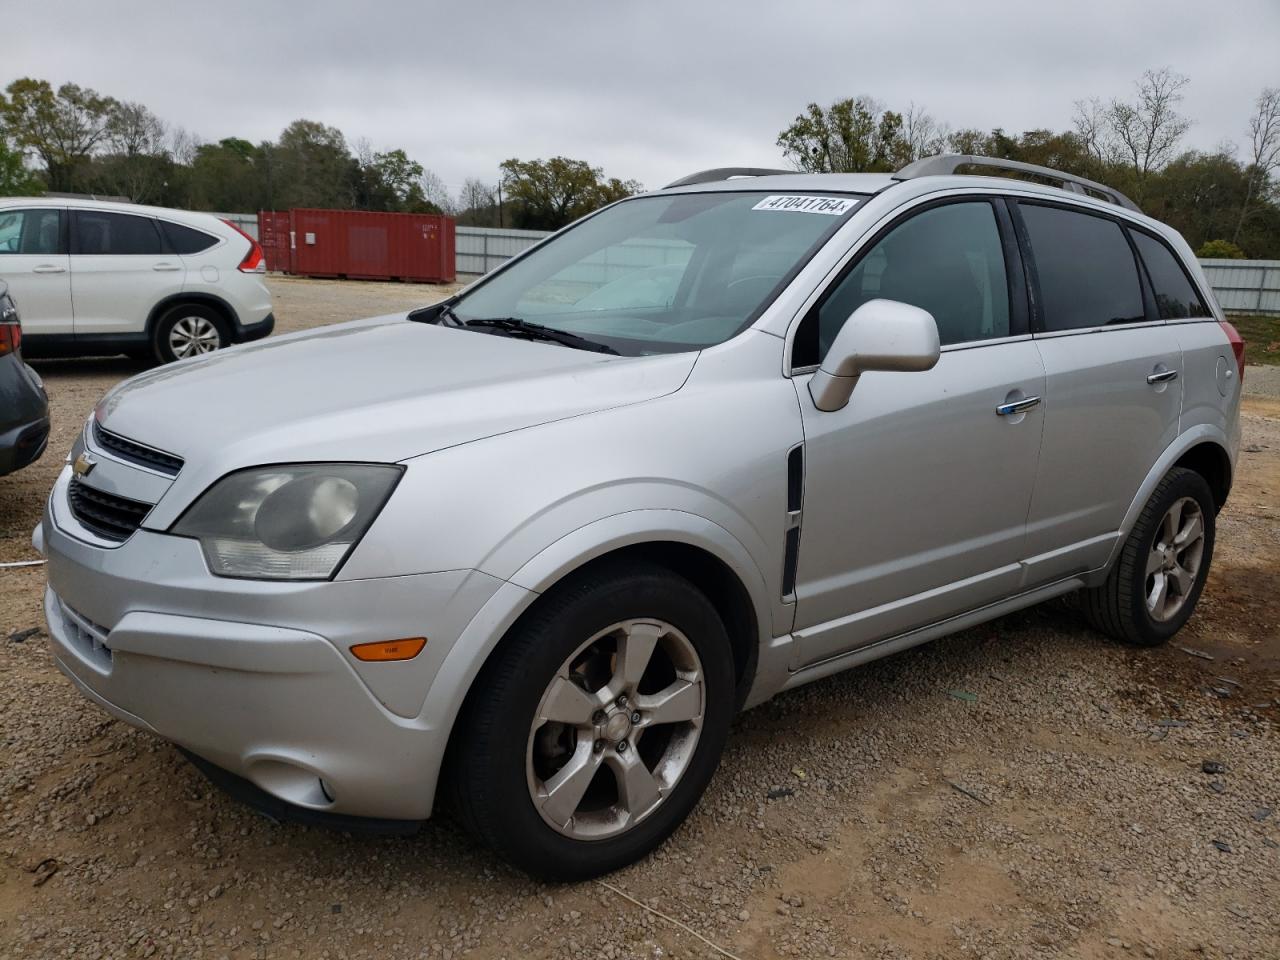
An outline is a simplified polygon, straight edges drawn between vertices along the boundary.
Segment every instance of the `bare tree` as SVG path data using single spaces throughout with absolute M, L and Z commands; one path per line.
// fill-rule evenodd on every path
M 141 103 L 122 102 L 116 105 L 107 124 L 102 141 L 103 155 L 100 160 L 102 175 L 112 189 L 127 196 L 135 202 L 145 202 L 155 199 L 165 186 L 171 160 L 168 150 L 167 130 L 164 122 Z
M 912 161 L 946 151 L 949 130 L 948 126 L 940 123 L 922 107 L 912 102 L 904 116 L 901 137 L 907 147 L 908 159 Z
M 162 120 L 140 103 L 124 102 L 117 106 L 107 124 L 104 139 L 107 151 L 128 156 L 155 156 L 166 152 L 166 127 Z
M 1108 130 L 1107 117 L 1108 109 L 1098 97 L 1074 101 L 1073 127 L 1089 155 L 1100 163 L 1105 163 L 1109 158 L 1110 151 L 1107 144 Z
M 189 167 L 195 160 L 197 153 L 203 142 L 198 135 L 192 133 L 185 128 L 180 126 L 170 127 L 168 139 L 168 152 L 175 163 Z
M 1137 97 L 1133 102 L 1112 100 L 1105 114 L 1108 128 L 1126 162 L 1132 166 L 1141 194 L 1141 187 L 1148 174 L 1163 167 L 1172 157 L 1179 142 L 1191 123 L 1176 110 L 1177 105 L 1183 98 L 1182 91 L 1190 79 L 1165 67 L 1158 70 L 1147 70 L 1136 83 Z
M 1249 205 L 1255 195 L 1266 190 L 1270 176 L 1280 165 L 1280 88 L 1265 88 L 1255 101 L 1255 110 L 1249 121 L 1251 140 L 1250 169 L 1245 197 L 1233 236 L 1233 242 L 1238 244 L 1239 237 L 1245 221 Z
M 454 213 L 453 199 L 450 195 L 447 187 L 439 176 L 434 172 L 428 169 L 423 172 L 419 182 L 424 198 L 438 207 L 445 213 Z

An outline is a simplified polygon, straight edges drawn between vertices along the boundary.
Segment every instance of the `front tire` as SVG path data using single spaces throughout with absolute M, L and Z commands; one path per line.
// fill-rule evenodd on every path
M 1200 474 L 1185 468 L 1172 468 L 1159 483 L 1136 522 L 1104 584 L 1083 592 L 1083 611 L 1093 627 L 1121 642 L 1141 646 L 1156 646 L 1169 640 L 1190 618 L 1207 578 L 1215 541 L 1215 503 L 1209 484 Z
M 660 845 L 691 812 L 714 773 L 732 720 L 735 697 L 732 657 L 725 627 L 709 600 L 686 579 L 649 563 L 602 567 L 553 590 L 516 627 L 477 680 L 454 741 L 451 773 L 456 808 L 473 835 L 531 875 L 562 881 L 592 878 L 631 863 Z
M 153 337 L 153 352 L 157 361 L 162 364 L 214 352 L 230 345 L 230 337 L 225 320 L 212 308 L 199 304 L 180 304 L 168 310 L 160 319 L 156 325 Z

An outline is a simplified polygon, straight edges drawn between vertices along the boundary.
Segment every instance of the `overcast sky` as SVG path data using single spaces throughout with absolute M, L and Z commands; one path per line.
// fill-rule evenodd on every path
M 654 188 L 693 170 L 722 165 L 780 165 L 776 136 L 807 104 L 867 93 L 898 110 L 914 102 L 953 127 L 1067 128 L 1076 98 L 1127 96 L 1143 69 L 1168 65 L 1192 77 L 1181 110 L 1194 121 L 1187 144 L 1209 150 L 1226 139 L 1244 145 L 1251 102 L 1263 86 L 1280 86 L 1280 1 L 1246 0 L 1215 5 L 1198 0 L 1037 2 L 808 0 L 801 2 L 662 0 L 493 0 L 447 4 L 423 0 L 191 3 L 180 0 L 12 0 L 7 6 L 0 83 L 25 75 L 88 86 L 121 99 L 143 102 L 164 119 L 210 141 L 233 135 L 256 141 L 275 137 L 288 122 L 301 116 L 339 127 L 351 143 L 366 137 L 376 150 L 402 147 L 455 191 L 469 175 L 494 181 L 502 159 L 567 155 Z

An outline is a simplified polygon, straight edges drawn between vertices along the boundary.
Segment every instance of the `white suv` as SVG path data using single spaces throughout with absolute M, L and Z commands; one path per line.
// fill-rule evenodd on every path
M 265 266 L 261 248 L 251 237 L 214 215 L 120 203 L 49 197 L 0 199 L 0 273 L 22 313 L 28 356 L 128 354 L 168 362 L 268 336 L 274 325 L 270 295 L 261 279 Z

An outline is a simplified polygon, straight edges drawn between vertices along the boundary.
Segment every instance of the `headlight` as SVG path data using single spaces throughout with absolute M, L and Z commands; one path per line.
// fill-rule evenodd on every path
M 382 509 L 403 472 L 398 466 L 361 464 L 302 464 L 247 469 L 224 477 L 205 492 L 170 529 L 172 534 L 199 539 L 212 572 L 221 576 L 258 579 L 319 580 L 330 578 Z

